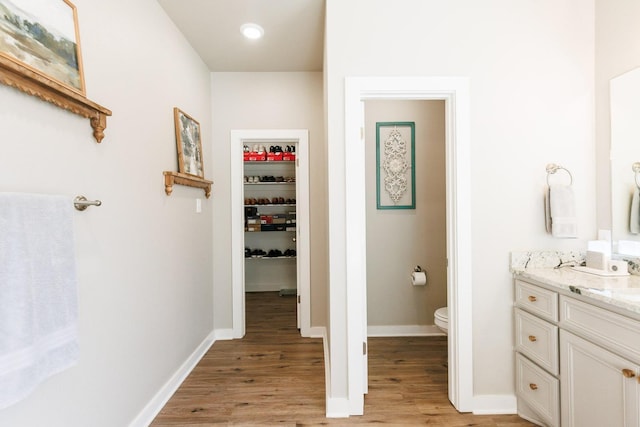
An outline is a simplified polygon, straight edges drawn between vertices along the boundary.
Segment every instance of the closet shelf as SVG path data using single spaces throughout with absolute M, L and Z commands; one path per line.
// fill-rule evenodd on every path
M 295 163 L 295 160 L 286 160 L 288 161 L 280 160 L 245 160 L 244 163 L 247 164 L 254 164 L 258 165 L 263 164 L 291 164 Z
M 255 234 L 264 233 L 291 233 L 291 232 L 295 233 L 297 231 L 295 230 L 266 230 L 256 231 L 252 231 L 245 229 L 245 233 Z
M 249 183 L 245 182 L 244 185 L 294 185 L 297 183 L 293 182 L 265 182 L 253 183 Z
M 250 257 L 245 257 L 245 260 L 281 260 L 286 259 L 284 260 L 292 259 L 296 259 L 296 256 L 282 256 L 276 257 L 260 256 L 256 257 L 252 256 Z
M 188 186 L 203 189 L 207 198 L 209 198 L 211 194 L 211 186 L 214 182 L 192 175 L 170 171 L 165 171 L 163 172 L 165 179 L 165 191 L 168 196 L 172 193 L 174 184 Z
M 297 205 L 295 204 L 256 204 L 248 205 L 246 204 L 243 206 L 248 207 L 294 207 Z

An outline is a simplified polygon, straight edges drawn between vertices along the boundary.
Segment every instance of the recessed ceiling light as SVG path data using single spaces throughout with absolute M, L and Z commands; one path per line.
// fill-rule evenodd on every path
M 252 23 L 244 23 L 240 28 L 241 33 L 248 39 L 259 39 L 264 35 L 264 31 L 262 27 L 256 24 Z

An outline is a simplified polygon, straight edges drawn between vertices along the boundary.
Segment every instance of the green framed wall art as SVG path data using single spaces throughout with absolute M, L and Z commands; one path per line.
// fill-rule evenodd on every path
M 376 195 L 377 209 L 415 209 L 415 122 L 376 122 Z

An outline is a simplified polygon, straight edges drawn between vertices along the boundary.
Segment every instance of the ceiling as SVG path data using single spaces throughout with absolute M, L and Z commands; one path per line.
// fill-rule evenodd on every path
M 215 72 L 321 71 L 323 67 L 323 53 L 325 0 L 157 0 L 162 7 L 210 69 Z M 247 40 L 240 34 L 240 26 L 248 21 L 258 24 L 264 28 L 264 37 L 259 40 Z

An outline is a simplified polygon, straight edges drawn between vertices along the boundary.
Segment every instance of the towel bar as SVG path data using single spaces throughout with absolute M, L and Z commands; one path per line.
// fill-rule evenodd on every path
M 82 211 L 83 211 L 89 206 L 101 206 L 102 202 L 99 200 L 88 200 L 83 196 L 81 195 L 74 198 L 74 206 L 77 210 Z
M 550 174 L 554 174 L 559 170 L 564 170 L 569 176 L 570 180 L 569 185 L 572 185 L 573 179 L 571 172 L 567 169 L 559 165 L 552 163 L 546 165 L 547 179 L 547 185 L 551 185 L 549 183 L 549 176 Z

